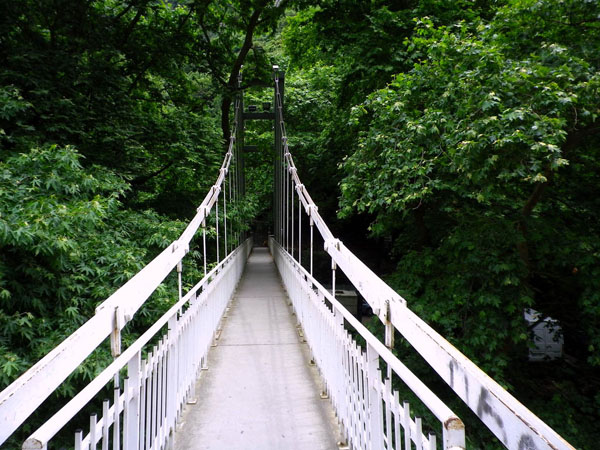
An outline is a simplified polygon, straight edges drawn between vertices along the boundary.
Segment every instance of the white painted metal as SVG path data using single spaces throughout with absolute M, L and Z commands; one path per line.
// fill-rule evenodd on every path
M 298 261 L 301 266 L 302 262 L 302 255 L 301 251 L 302 247 L 302 228 L 301 224 L 302 212 L 302 206 L 301 201 L 302 200 L 298 199 Z
M 226 314 L 217 346 L 210 350 L 210 370 L 201 374 L 196 392 L 198 404 L 187 409 L 175 436 L 175 450 L 221 449 L 250 450 L 336 450 L 336 435 L 330 421 L 333 415 L 328 401 L 319 399 L 316 380 L 312 376 L 314 369 L 307 366 L 306 344 L 299 339 L 295 316 L 290 315 L 289 302 L 267 248 L 255 248 L 249 260 L 230 309 Z
M 283 164 L 290 169 L 292 180 L 300 200 L 310 218 L 311 228 L 311 253 L 310 272 L 312 276 L 312 224 L 316 226 L 324 241 L 324 249 L 370 305 L 374 312 L 384 324 L 391 324 L 420 354 L 507 448 L 534 448 L 538 450 L 574 449 L 566 441 L 505 390 L 407 307 L 407 302 L 376 275 L 341 242 L 335 238 L 320 215 L 314 202 L 298 176 L 293 159 L 288 148 L 282 104 L 277 74 L 275 70 L 276 107 L 277 121 L 280 125 L 280 134 L 282 142 L 284 159 Z
M 392 354 L 394 329 L 410 343 L 508 448 L 567 449 L 573 448 L 409 309 L 406 302 L 333 236 L 299 177 L 288 147 L 277 73 L 275 77 L 277 135 L 281 140 L 281 166 L 276 171 L 280 183 L 277 210 L 277 235 L 281 244 L 270 241 L 272 251 L 315 359 L 323 376 L 324 394 L 330 396 L 348 443 L 355 448 L 413 448 L 435 448 L 435 436 L 424 436 L 420 419 L 411 417 L 408 402 L 401 405 L 398 392 L 392 389 L 392 377 L 398 377 L 411 389 L 442 423 L 442 448 L 463 448 L 465 440 L 463 423 Z M 113 449 L 120 448 L 121 434 L 119 428 L 122 414 L 124 449 L 163 448 L 169 443 L 174 425 L 191 393 L 198 371 L 204 367 L 207 353 L 222 314 L 240 275 L 251 245 L 248 241 L 219 262 L 219 196 L 235 154 L 235 198 L 239 199 L 238 145 L 232 135 L 218 178 L 185 231 L 156 258 L 98 307 L 94 316 L 61 344 L 0 394 L 0 445 L 94 349 L 110 335 L 115 361 L 26 441 L 24 448 L 45 448 L 52 437 L 111 380 L 116 386 L 112 407 L 105 403 L 100 421 L 94 414 L 90 419 L 90 432 L 85 436 L 79 430 L 75 435 L 75 448 L 95 449 L 100 442 L 107 449 L 111 428 Z M 204 278 L 174 306 L 135 343 L 122 353 L 120 347 L 120 331 L 156 288 L 188 252 L 190 242 L 200 225 L 203 230 L 204 254 Z M 338 266 L 368 302 L 385 326 L 385 345 L 372 336 L 342 305 L 313 278 L 313 232 L 315 224 L 324 241 L 324 248 L 332 259 L 332 286 L 335 293 L 335 271 Z M 310 231 L 310 273 L 294 260 L 294 190 L 299 200 L 298 232 L 298 259 L 301 263 L 301 215 L 303 207 L 309 217 Z M 216 210 L 217 251 L 218 266 L 206 273 L 206 219 L 214 206 Z M 142 349 L 168 323 L 169 329 L 145 359 L 141 358 Z M 344 327 L 344 322 L 354 328 L 367 342 L 366 351 L 360 348 Z M 225 190 L 223 201 L 225 235 L 224 254 L 228 252 Z M 119 370 L 128 366 L 123 393 L 119 389 Z M 387 366 L 384 380 L 380 368 L 382 362 Z M 236 119 L 239 115 L 240 101 L 236 101 Z
M 215 218 L 216 240 L 216 248 L 217 262 L 218 264 L 220 262 L 219 241 L 219 196 L 220 190 L 218 191 L 217 192 L 217 198 L 215 210 Z
M 300 265 L 274 239 L 270 239 L 270 247 L 283 281 L 316 363 L 322 374 L 327 394 L 331 399 L 339 421 L 348 442 L 353 448 L 368 449 L 397 448 L 392 445 L 391 415 L 399 416 L 401 410 L 397 393 L 391 391 L 390 381 L 382 380 L 380 362 L 391 366 L 393 374 L 403 381 L 422 401 L 425 406 L 441 421 L 444 449 L 465 448 L 464 428 L 459 418 L 440 400 L 373 335 Z M 397 422 L 416 445 L 429 445 L 429 439 L 418 432 L 418 421 L 412 419 L 405 408 L 402 412 L 403 418 Z M 346 321 L 367 343 L 366 351 L 362 350 L 343 325 Z M 389 421 L 382 412 L 382 404 L 389 412 Z
M 227 233 L 228 235 L 227 226 L 227 192 L 225 183 L 227 182 L 227 176 L 224 179 L 223 205 L 224 230 L 224 254 L 228 254 L 228 248 Z M 226 170 L 226 175 L 227 175 L 227 171 Z
M 124 448 L 136 448 L 136 440 L 139 435 L 139 443 L 147 448 L 164 448 L 175 425 L 175 407 L 179 411 L 189 396 L 190 388 L 201 367 L 200 362 L 207 354 L 214 332 L 242 274 L 246 260 L 251 250 L 252 243 L 249 239 L 226 258 L 174 305 L 136 341 L 117 358 L 99 375 L 31 436 L 23 445 L 24 450 L 44 448 L 54 435 L 102 389 L 106 386 L 123 367 L 128 367 L 127 390 L 119 396 L 118 414 L 127 409 L 123 422 Z M 114 410 L 107 415 L 105 411 L 103 416 L 84 439 L 94 445 L 103 438 L 95 431 L 97 427 L 111 426 L 117 414 Z M 140 355 L 142 350 L 167 323 L 172 327 L 140 364 Z M 180 346 L 187 347 L 188 352 L 173 351 Z M 187 305 L 186 311 L 178 318 L 180 310 Z M 171 359 L 179 364 L 164 364 Z M 170 404 L 165 405 L 166 398 Z M 178 383 L 168 383 L 174 380 Z
M 106 300 L 97 307 L 95 315 L 47 355 L 0 393 L 0 446 L 15 430 L 84 360 L 95 349 L 117 328 L 121 329 L 131 320 L 136 312 L 172 270 L 188 252 L 190 242 L 200 225 L 204 223 L 218 197 L 227 170 L 233 157 L 235 138 L 232 136 L 217 180 L 197 210 L 197 214 L 190 222 L 178 240 L 172 243 L 152 261 Z M 237 125 L 234 121 L 234 134 Z M 235 109 L 239 108 L 238 101 Z
M 82 438 L 83 440 L 82 434 L 82 430 L 77 430 L 75 434 L 75 444 L 74 446 L 75 450 L 82 450 Z

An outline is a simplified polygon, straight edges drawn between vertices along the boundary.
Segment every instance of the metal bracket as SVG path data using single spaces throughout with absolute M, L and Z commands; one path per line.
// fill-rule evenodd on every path
M 123 321 L 123 316 L 119 307 L 117 306 L 114 311 L 113 330 L 110 337 L 111 345 L 111 353 L 114 359 L 121 355 L 121 328 L 124 326 Z
M 332 247 L 339 251 L 340 250 L 340 246 L 342 242 L 338 239 L 328 239 L 324 241 L 324 250 L 326 251 Z
M 385 346 L 389 348 L 389 349 L 393 349 L 394 345 L 394 333 L 395 329 L 391 321 L 391 311 L 390 300 L 386 300 L 384 306 L 385 304 L 385 309 L 384 313 L 385 317 L 385 335 L 384 342 Z
M 175 241 L 172 245 L 172 253 L 175 253 L 176 251 L 179 247 L 181 243 L 179 241 Z M 184 254 L 187 254 L 189 251 L 189 245 L 185 245 L 184 248 Z
M 209 211 L 208 212 L 208 207 L 204 206 L 200 206 L 197 208 L 197 212 L 200 213 L 204 213 L 204 217 L 205 219 L 208 215 Z
M 388 299 L 384 301 L 385 312 L 384 310 L 385 317 L 384 315 L 385 320 L 387 323 L 391 323 L 391 309 L 390 300 Z

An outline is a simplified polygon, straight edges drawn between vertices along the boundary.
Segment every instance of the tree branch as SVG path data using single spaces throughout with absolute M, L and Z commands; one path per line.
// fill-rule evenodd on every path
M 136 13 L 136 14 L 125 30 L 121 39 L 120 46 L 121 48 L 126 44 L 134 29 L 136 24 L 138 23 L 142 16 L 145 10 L 145 6 L 148 4 L 143 4 L 145 5 L 140 6 Z
M 542 197 L 553 177 L 553 172 L 549 163 L 544 170 L 545 181 L 537 184 L 521 210 L 521 218 L 517 226 L 522 235 L 523 240 L 517 244 L 519 254 L 522 260 L 528 268 L 530 267 L 529 250 L 526 237 L 527 229 L 527 221 L 536 205 L 540 202 Z M 582 140 L 586 137 L 600 131 L 600 128 L 595 128 L 596 122 L 592 122 L 582 129 L 576 130 L 572 130 L 568 135 L 562 147 L 562 154 L 565 155 L 570 153 L 581 145 Z
M 127 94 L 131 94 L 146 72 L 154 62 L 156 57 L 156 51 L 150 55 L 150 59 L 144 65 L 141 71 L 138 72 L 134 80 L 130 86 Z M 191 16 L 194 11 L 193 5 L 192 7 L 191 5 L 188 12 L 180 22 L 173 35 L 179 34 Z
M 221 126 L 223 134 L 224 145 L 228 145 L 230 134 L 230 126 L 229 111 L 232 101 L 232 94 L 237 90 L 237 79 L 244 61 L 253 44 L 253 35 L 255 30 L 258 25 L 259 19 L 261 14 L 265 8 L 267 2 L 265 1 L 258 6 L 251 16 L 246 29 L 245 38 L 241 48 L 232 67 L 227 84 L 227 90 L 224 94 L 221 106 Z
M 144 184 L 151 179 L 159 175 L 168 169 L 173 166 L 176 160 L 170 160 L 166 165 L 155 171 L 150 173 L 151 174 L 142 175 L 133 179 L 131 182 L 132 185 L 138 186 Z
M 227 83 L 222 77 L 215 66 L 210 42 L 210 38 L 207 31 L 203 21 L 203 16 L 200 19 L 200 25 L 206 45 L 205 49 L 206 53 L 206 58 L 208 65 L 209 69 L 213 76 L 223 87 L 227 87 Z

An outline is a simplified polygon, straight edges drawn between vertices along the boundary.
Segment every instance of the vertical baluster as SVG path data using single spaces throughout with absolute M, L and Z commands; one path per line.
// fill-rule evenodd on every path
M 301 187 L 299 187 L 298 194 L 298 261 L 300 266 L 302 266 L 301 250 L 302 246 L 302 230 L 301 226 L 302 208 L 301 198 L 300 193 Z
M 385 334 L 384 335 L 384 343 L 389 349 L 393 351 L 394 347 L 394 339 L 395 329 L 390 320 L 390 306 L 389 301 L 386 300 L 385 304 L 386 310 Z M 387 363 L 387 377 L 390 378 L 392 377 L 392 371 L 391 366 Z
M 422 424 L 422 420 L 420 417 L 416 417 L 418 418 L 415 418 L 415 426 L 416 430 L 415 443 L 416 450 L 422 450 L 423 448 L 423 441 Z
M 167 372 L 168 364 L 168 340 L 167 338 L 163 344 L 163 351 L 162 378 L 162 397 L 161 404 L 162 402 L 161 413 L 161 445 L 164 445 L 168 436 L 168 428 L 169 424 L 167 422 L 167 410 L 168 406 L 167 402 L 168 384 Z
M 154 435 L 158 442 L 159 448 L 162 444 L 162 424 L 163 392 L 163 361 L 164 347 L 164 343 L 161 339 L 159 342 L 159 349 L 157 365 L 156 372 L 157 370 L 157 402 L 155 406 L 156 426 Z
M 431 433 L 429 433 L 428 438 L 428 450 L 436 450 L 436 435 Z
M 207 359 L 208 348 L 210 343 L 209 330 L 209 326 L 208 321 L 210 318 L 208 311 L 207 300 L 204 300 L 201 305 L 201 309 L 199 313 L 202 321 L 201 327 L 202 333 L 202 351 L 201 370 L 208 370 Z
M 120 450 L 121 429 L 120 428 L 120 411 L 121 413 L 120 404 L 120 388 L 117 383 L 113 391 L 114 395 L 113 402 L 114 406 L 113 421 L 113 450 Z M 118 381 L 118 372 L 115 377 Z
M 228 169 L 229 183 L 228 181 L 229 195 L 230 208 L 235 205 L 232 204 L 232 178 Z M 233 242 L 233 237 L 234 233 L 233 233 L 235 222 L 230 225 L 230 234 L 231 240 L 230 238 L 232 250 L 236 247 L 235 246 Z M 233 212 L 234 216 L 234 220 L 235 218 L 235 207 Z M 230 161 L 230 165 L 231 167 L 231 163 Z
M 151 436 L 152 410 L 153 407 L 152 402 L 153 397 L 152 394 L 154 382 L 153 384 L 153 353 L 149 351 L 147 359 L 147 364 L 146 366 L 147 370 L 146 401 L 145 426 L 145 437 L 146 449 L 150 449 L 150 446 L 152 435 Z
M 97 448 L 97 417 L 96 413 L 94 413 L 90 415 L 90 449 L 92 450 L 96 450 Z
M 286 159 L 285 182 L 285 223 L 285 248 L 289 253 L 289 166 L 287 162 L 287 157 Z M 287 148 L 286 151 L 287 153 Z
M 283 155 L 283 146 L 280 151 L 280 157 L 281 161 L 280 174 L 281 192 L 280 196 L 281 212 L 281 237 L 280 244 L 283 248 L 285 245 L 285 185 L 285 165 Z M 284 139 L 282 136 L 282 143 Z
M 130 426 L 130 422 L 134 414 L 135 409 L 133 406 L 133 399 L 135 394 L 132 393 L 133 389 L 130 383 L 130 379 L 127 375 L 124 380 L 124 394 L 123 417 L 123 450 L 137 450 L 137 447 L 131 444 L 132 440 L 132 433 L 133 431 Z M 128 367 L 128 374 L 130 371 Z
M 342 363 L 339 367 L 339 373 L 340 383 L 343 389 L 340 396 L 340 400 L 342 403 L 340 410 L 340 420 L 343 443 L 347 444 L 348 439 L 347 426 L 348 407 L 350 403 L 349 395 L 348 363 L 349 355 L 348 348 L 344 346 L 342 353 Z
M 294 184 L 292 181 L 292 185 L 290 190 L 291 200 L 291 251 L 292 259 L 294 259 L 294 245 L 295 233 L 294 216 L 295 218 L 294 211 Z M 290 173 L 290 177 L 292 177 L 292 173 Z
M 354 365 L 356 389 L 356 411 L 355 415 L 357 416 L 356 425 L 356 431 L 359 443 L 366 442 L 364 437 L 365 429 L 365 411 L 366 395 L 363 382 L 364 376 L 364 372 L 360 364 L 361 352 L 360 348 L 355 348 L 354 361 Z
M 75 450 L 83 450 L 82 448 L 83 432 L 81 429 L 77 429 L 75 432 L 74 447 Z
M 216 188 L 216 194 L 217 196 L 215 204 L 216 208 L 215 209 L 216 214 L 215 218 L 216 234 L 216 249 L 217 263 L 220 263 L 219 242 L 219 200 L 220 188 Z
M 177 334 L 177 312 L 169 320 L 168 325 L 169 345 L 168 349 L 167 376 L 167 418 L 170 434 L 175 432 L 177 402 L 176 395 L 176 367 L 178 339 Z
M 178 281 L 178 300 L 182 300 L 182 260 L 179 260 L 176 266 Z
M 394 425 L 395 445 L 396 450 L 402 450 L 401 443 L 401 436 L 400 427 L 401 429 L 400 420 L 400 410 L 399 395 L 398 391 L 394 391 L 393 395 L 394 409 L 395 407 L 394 416 Z
M 333 258 L 331 258 L 332 281 L 332 289 L 331 293 L 333 297 L 335 297 L 336 279 L 336 271 L 337 265 Z
M 312 205 L 309 210 L 310 220 L 310 272 L 311 278 L 313 275 L 313 246 L 314 238 L 313 240 L 314 221 L 312 215 Z
M 206 277 L 207 273 L 207 261 L 206 240 L 206 217 L 202 222 L 203 245 L 203 259 L 204 273 L 204 277 Z
M 411 446 L 411 435 L 410 426 L 411 422 L 410 415 L 410 408 L 409 403 L 405 401 L 403 404 L 404 406 L 403 417 L 404 439 L 405 446 L 405 450 L 410 450 Z
M 368 407 L 369 403 L 369 395 L 367 373 L 367 367 L 365 363 L 366 357 L 359 346 L 357 356 L 358 378 L 360 396 L 359 411 L 360 422 L 361 440 L 366 448 L 369 441 L 368 435 L 369 429 L 368 427 L 369 419 Z
M 279 178 L 278 183 L 280 190 L 279 194 L 280 214 L 280 228 L 279 241 L 280 245 L 284 245 L 283 235 L 284 219 L 284 174 L 283 147 L 284 137 L 282 136 L 281 119 L 281 112 L 279 104 L 278 80 L 276 86 L 277 90 L 275 95 L 276 107 L 276 126 L 279 132 L 279 139 L 278 143 L 279 155 Z
M 109 442 L 109 428 L 110 424 L 109 419 L 109 408 L 110 406 L 108 398 L 103 401 L 102 424 L 102 450 L 108 450 Z
M 281 214 L 281 231 L 282 229 L 281 238 L 281 245 L 284 249 L 285 247 L 285 192 L 286 194 L 285 185 L 286 176 L 285 171 L 284 148 L 282 145 L 281 152 L 281 207 L 282 205 Z M 285 137 L 282 137 L 282 142 L 285 143 Z
M 139 410 L 140 414 L 139 425 L 139 433 L 138 446 L 139 450 L 143 450 L 144 446 L 145 438 L 146 434 L 145 429 L 146 425 L 147 395 L 147 391 L 146 360 L 141 361 L 140 378 L 140 401 Z
M 386 378 L 384 386 L 384 395 L 385 417 L 385 430 L 387 445 L 388 449 L 393 447 L 393 435 L 391 421 L 391 404 L 390 406 L 391 398 L 391 382 L 390 378 Z
M 227 244 L 228 246 L 227 237 L 227 208 L 226 183 L 227 175 L 225 175 L 223 182 L 224 189 L 223 192 L 223 200 L 224 208 L 223 212 L 224 222 L 224 257 L 226 257 L 228 253 L 228 251 Z M 225 172 L 227 174 L 227 168 Z
M 152 389 L 152 394 L 150 416 L 149 415 L 150 423 L 149 431 L 150 441 L 150 445 L 154 447 L 157 434 L 157 430 L 156 426 L 157 422 L 158 386 L 158 372 L 157 368 L 159 356 L 157 346 L 153 346 L 153 356 L 151 365 Z

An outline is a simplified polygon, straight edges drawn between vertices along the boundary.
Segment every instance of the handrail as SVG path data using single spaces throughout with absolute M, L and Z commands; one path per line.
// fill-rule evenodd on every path
M 416 376 L 374 335 L 324 287 L 277 242 L 271 237 L 270 242 L 272 252 L 283 257 L 286 264 L 292 267 L 297 273 L 303 282 L 307 285 L 316 287 L 322 298 L 331 304 L 333 316 L 337 317 L 341 327 L 343 322 L 339 317 L 341 316 L 365 341 L 368 347 L 370 347 L 422 402 L 442 424 L 444 430 L 445 444 L 443 448 L 464 448 L 464 425 L 461 419 L 444 403 Z M 276 262 L 281 270 L 278 256 Z
M 332 257 L 332 268 L 340 267 L 347 277 L 369 304 L 380 320 L 387 326 L 391 325 L 400 333 L 483 422 L 502 443 L 509 448 L 535 448 L 539 450 L 574 449 L 571 445 L 472 362 L 424 321 L 408 308 L 406 301 L 374 273 L 339 240 L 335 238 L 319 213 L 316 205 L 298 176 L 298 172 L 288 146 L 279 81 L 278 67 L 274 66 L 276 122 L 280 139 L 280 155 L 282 168 L 293 184 L 293 188 L 311 222 L 311 232 L 314 223 L 324 240 L 324 250 Z M 282 220 L 281 229 L 290 226 Z
M 217 179 L 199 207 L 195 215 L 181 235 L 140 271 L 97 307 L 94 315 L 79 328 L 0 393 L 0 446 L 56 388 L 112 333 L 119 332 L 133 317 L 136 312 L 189 251 L 189 244 L 199 227 L 203 226 L 217 200 L 235 152 L 235 137 L 240 101 L 235 101 L 236 114 L 231 138 Z
M 231 263 L 235 258 L 247 256 L 250 238 L 234 250 L 205 276 L 180 300 L 176 303 L 166 312 L 145 332 L 82 390 L 30 436 L 23 445 L 23 449 L 41 449 L 46 447 L 49 442 L 81 409 L 85 405 L 124 367 L 128 364 L 161 329 L 165 325 L 179 312 L 181 308 L 195 296 L 201 288 L 203 292 L 210 283 L 218 282 L 220 275 L 231 267 Z

